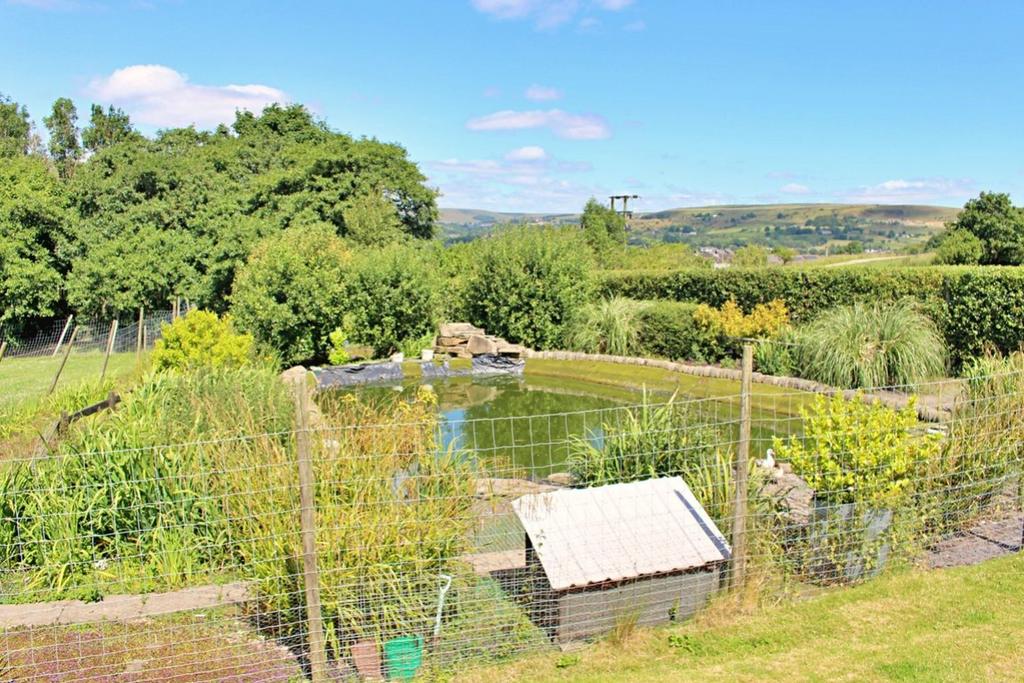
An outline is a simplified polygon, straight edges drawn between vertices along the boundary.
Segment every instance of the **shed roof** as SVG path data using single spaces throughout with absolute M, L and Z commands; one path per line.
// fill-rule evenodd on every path
M 730 550 L 725 538 L 680 476 L 582 489 L 566 489 L 522 496 L 511 504 L 530 539 L 552 588 L 558 590 L 694 568 L 730 558 Z

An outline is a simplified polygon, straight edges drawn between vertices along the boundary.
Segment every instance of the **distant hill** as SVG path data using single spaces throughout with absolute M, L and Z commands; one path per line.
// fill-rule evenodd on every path
M 751 244 L 792 247 L 804 252 L 831 250 L 856 241 L 868 249 L 890 250 L 924 242 L 958 214 L 958 208 L 921 205 L 831 204 L 766 204 L 762 205 L 730 205 L 673 209 L 633 215 L 629 223 L 630 241 L 634 243 L 679 242 L 698 247 L 718 247 L 727 248 Z M 489 232 L 500 225 L 544 223 L 564 224 L 578 222 L 578 214 L 504 213 L 468 209 L 441 209 L 441 222 L 448 241 L 463 241 Z

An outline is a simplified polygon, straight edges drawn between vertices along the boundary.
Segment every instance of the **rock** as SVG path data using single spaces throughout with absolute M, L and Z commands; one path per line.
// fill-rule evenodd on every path
M 307 370 L 304 366 L 298 365 L 299 366 L 294 366 L 282 372 L 280 375 L 281 380 L 289 386 L 298 381 L 305 380 L 307 376 Z
M 439 336 L 444 337 L 460 337 L 467 338 L 472 335 L 485 335 L 484 330 L 476 327 L 468 323 L 446 323 L 439 326 Z
M 525 356 L 527 351 L 525 347 L 517 344 L 511 344 L 506 342 L 503 344 L 499 344 L 497 348 L 497 353 L 502 356 L 513 358 L 521 358 Z
M 481 478 L 476 481 L 476 497 L 481 499 L 488 500 L 496 498 L 517 498 L 523 495 L 546 492 L 555 490 L 555 486 L 533 482 L 525 479 L 501 478 Z
M 545 480 L 547 482 L 553 485 L 563 487 L 568 487 L 572 485 L 573 481 L 573 477 L 571 473 L 567 472 L 557 472 L 549 475 Z
M 775 500 L 781 512 L 791 524 L 803 525 L 809 523 L 814 492 L 802 478 L 792 472 L 788 472 L 781 467 L 773 469 L 761 492 L 771 499 Z
M 499 345 L 492 339 L 482 335 L 473 335 L 469 337 L 467 347 L 469 352 L 473 355 L 496 354 Z
M 445 347 L 455 347 L 463 345 L 468 342 L 468 337 L 446 336 L 438 336 L 435 341 L 436 346 Z

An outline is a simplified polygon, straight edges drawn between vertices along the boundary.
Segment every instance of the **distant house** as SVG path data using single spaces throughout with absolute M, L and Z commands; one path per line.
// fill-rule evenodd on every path
M 692 616 L 720 586 L 723 568 L 730 558 L 730 549 L 724 537 L 680 476 L 582 489 L 566 489 L 523 496 L 513 502 L 513 508 L 526 532 L 526 580 L 532 596 L 531 618 L 559 643 L 606 633 L 621 619 L 634 619 L 646 626 Z

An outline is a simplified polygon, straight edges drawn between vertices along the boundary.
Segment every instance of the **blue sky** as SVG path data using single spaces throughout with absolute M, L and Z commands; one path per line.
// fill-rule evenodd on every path
M 1024 202 L 1024 1 L 883 1 L 485 0 L 377 0 L 321 2 L 194 2 L 185 0 L 0 0 L 0 91 L 27 105 L 38 123 L 56 96 L 71 96 L 85 113 L 91 101 L 123 107 L 143 131 L 194 122 L 204 128 L 232 118 L 235 107 L 257 108 L 272 100 L 304 103 L 337 130 L 401 143 L 443 194 L 439 205 L 517 211 L 576 211 L 591 194 L 639 193 L 638 210 L 710 204 L 819 201 L 959 204 L 982 189 L 1005 191 Z

